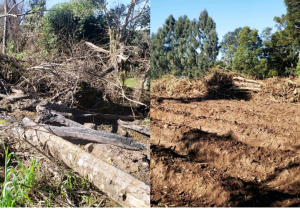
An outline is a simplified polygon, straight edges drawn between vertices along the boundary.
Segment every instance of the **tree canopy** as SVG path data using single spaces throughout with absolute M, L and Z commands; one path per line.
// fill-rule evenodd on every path
M 198 20 L 190 20 L 186 15 L 180 16 L 177 21 L 171 14 L 166 20 L 162 28 L 159 28 L 157 33 L 152 35 L 151 50 L 151 78 L 158 78 L 165 74 L 172 73 L 178 76 L 186 76 L 190 78 L 198 77 L 204 74 L 214 63 L 218 54 L 219 49 L 218 44 L 218 37 L 216 31 L 216 25 L 212 18 L 207 14 L 209 13 L 205 10 L 200 13 Z

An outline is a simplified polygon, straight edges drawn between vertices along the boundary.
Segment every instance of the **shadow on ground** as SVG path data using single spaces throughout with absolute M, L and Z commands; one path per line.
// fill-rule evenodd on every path
M 284 165 L 280 165 L 271 161 L 273 157 L 284 158 L 286 157 L 284 152 L 275 150 L 269 151 L 265 148 L 258 148 L 251 146 L 239 141 L 232 133 L 222 136 L 212 133 L 208 133 L 195 128 L 184 133 L 182 138 L 173 143 L 174 146 L 166 147 L 162 144 L 156 145 L 151 145 L 151 164 L 155 161 L 151 175 L 151 182 L 156 183 L 161 181 L 161 185 L 151 186 L 151 205 L 156 207 L 164 203 L 173 204 L 176 206 L 210 206 L 253 207 L 277 207 L 281 206 L 292 207 L 300 206 L 300 201 L 299 197 L 300 191 L 300 182 L 297 181 L 291 182 L 287 185 L 280 185 L 278 181 L 286 170 L 289 172 L 297 170 L 300 165 L 300 161 Z M 194 182 L 193 176 L 203 177 L 203 184 L 216 186 L 211 191 L 205 192 L 206 196 L 210 203 L 203 198 L 199 199 L 189 199 L 186 197 L 177 195 L 188 195 L 192 198 L 194 191 L 191 195 L 190 183 Z M 253 165 L 258 163 L 262 168 L 260 173 L 269 172 L 264 174 L 267 179 L 261 180 L 245 181 L 236 174 L 241 173 L 253 175 L 254 171 Z M 230 195 L 222 205 L 216 205 L 210 196 L 215 193 L 214 190 L 218 190 L 221 195 Z M 174 186 L 172 182 L 180 173 L 186 176 L 186 183 L 178 183 Z M 164 170 L 164 179 L 160 180 L 153 179 L 154 175 L 158 172 Z M 244 155 L 253 162 L 248 161 L 242 162 Z M 206 179 L 208 173 L 214 179 Z M 212 183 L 205 183 L 205 180 L 213 180 Z M 160 168 L 155 167 L 162 163 L 164 166 Z M 199 170 L 198 163 L 204 163 Z M 229 156 L 223 157 L 224 151 Z M 238 171 L 249 168 L 249 171 Z M 278 183 L 278 187 L 274 187 L 274 183 Z M 270 168 L 274 170 L 266 170 L 263 168 Z M 243 165 L 239 169 L 237 165 Z M 160 190 L 160 186 L 166 186 Z

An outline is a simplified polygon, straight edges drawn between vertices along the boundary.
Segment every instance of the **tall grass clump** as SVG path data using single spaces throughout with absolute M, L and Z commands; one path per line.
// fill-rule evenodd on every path
M 38 171 L 39 165 L 38 161 L 34 158 L 31 159 L 30 167 L 25 166 L 17 156 L 13 152 L 11 153 L 8 152 L 8 148 L 5 147 L 4 143 L 5 158 L 4 181 L 1 187 L 0 207 L 15 207 L 26 206 L 27 202 L 33 203 L 28 196 L 29 191 L 30 191 L 32 186 L 37 182 L 38 176 Z M 15 169 L 9 164 L 13 155 L 16 159 L 17 167 Z

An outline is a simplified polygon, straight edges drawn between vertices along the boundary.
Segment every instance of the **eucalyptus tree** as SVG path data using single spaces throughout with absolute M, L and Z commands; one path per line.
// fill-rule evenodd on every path
M 200 15 L 199 19 L 190 20 L 186 15 L 180 16 L 177 21 L 171 14 L 166 20 L 162 28 L 158 30 L 157 34 L 153 37 L 151 45 L 151 67 L 152 77 L 156 78 L 171 72 L 177 76 L 182 75 L 192 78 L 202 76 L 214 63 L 218 54 L 218 37 L 216 31 L 216 25 L 212 18 L 208 16 L 206 9 Z
M 207 71 L 212 65 L 213 67 L 214 61 L 215 61 L 219 51 L 218 42 L 218 37 L 216 31 L 216 25 L 212 18 L 209 16 L 207 10 L 205 10 L 201 12 L 198 20 L 198 24 L 196 25 L 197 29 L 199 45 L 200 49 L 200 53 L 198 57 L 198 65 L 199 73 L 202 74 L 202 73 Z
M 220 51 L 222 55 L 222 59 L 228 69 L 232 69 L 232 64 L 234 56 L 238 46 L 239 46 L 238 37 L 239 32 L 243 29 L 240 27 L 231 32 L 228 32 L 224 35 L 221 43 L 220 44 Z
M 195 64 L 191 63 L 190 54 L 189 49 L 190 51 L 190 42 L 189 42 L 191 30 L 190 21 L 186 15 L 179 17 L 174 26 L 174 34 L 172 38 L 173 44 L 172 56 L 168 57 L 173 59 L 168 59 L 172 64 L 173 69 L 177 75 L 182 75 L 189 76 L 190 74 L 191 67 Z
M 174 26 L 175 22 L 175 18 L 171 15 L 166 19 L 164 26 L 163 24 L 163 28 L 159 28 L 157 32 L 157 33 L 152 35 L 151 46 L 151 77 L 154 78 L 159 78 L 163 75 L 169 73 L 174 65 L 175 60 L 174 59 L 173 42 L 174 42 L 173 35 Z

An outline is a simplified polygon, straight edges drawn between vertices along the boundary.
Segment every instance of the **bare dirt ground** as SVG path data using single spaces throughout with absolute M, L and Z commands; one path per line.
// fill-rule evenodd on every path
M 291 80 L 284 78 L 274 78 L 262 81 L 261 92 L 236 93 L 232 92 L 233 85 L 231 75 L 216 74 L 199 81 L 186 81 L 173 78 L 151 82 L 151 206 L 156 207 L 176 206 L 203 207 L 260 207 L 285 207 L 300 206 L 300 177 L 299 173 L 300 161 L 300 152 L 299 131 L 300 113 L 298 97 L 299 78 Z

